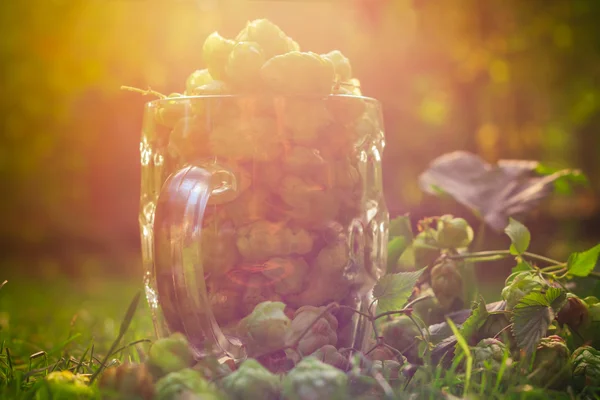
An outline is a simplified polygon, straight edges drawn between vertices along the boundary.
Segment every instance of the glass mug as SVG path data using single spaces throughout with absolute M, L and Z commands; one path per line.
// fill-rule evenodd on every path
M 231 95 L 210 95 L 194 97 L 172 97 L 148 102 L 145 107 L 141 145 L 141 206 L 139 218 L 141 231 L 145 289 L 158 338 L 177 332 L 185 334 L 200 358 L 211 355 L 239 360 L 247 357 L 243 339 L 236 336 L 236 324 L 262 301 L 280 301 L 286 304 L 286 315 L 305 305 L 322 306 L 335 302 L 366 312 L 372 304 L 372 288 L 385 269 L 389 217 L 382 190 L 381 155 L 385 144 L 380 102 L 363 96 L 333 95 L 323 97 Z M 350 310 L 340 308 L 332 312 L 338 321 L 338 347 L 365 348 L 373 332 L 368 321 Z

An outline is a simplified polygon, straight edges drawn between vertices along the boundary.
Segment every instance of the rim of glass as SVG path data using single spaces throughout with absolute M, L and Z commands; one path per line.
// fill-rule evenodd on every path
M 315 95 L 286 95 L 264 94 L 217 94 L 215 95 L 205 95 L 170 97 L 152 100 L 145 103 L 150 107 L 154 107 L 169 103 L 171 104 L 180 102 L 184 102 L 188 100 L 201 99 L 233 99 L 252 98 L 295 99 L 318 100 L 322 101 L 331 98 L 345 98 L 360 99 L 368 103 L 381 107 L 381 102 L 374 98 L 360 95 L 343 94 Z

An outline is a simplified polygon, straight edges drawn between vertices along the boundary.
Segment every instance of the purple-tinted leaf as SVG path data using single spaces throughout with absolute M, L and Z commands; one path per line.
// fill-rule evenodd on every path
M 539 163 L 535 161 L 519 160 L 501 160 L 495 165 L 489 164 L 476 155 L 468 152 L 458 151 L 440 156 L 431 163 L 429 169 L 422 173 L 419 179 L 421 187 L 424 191 L 437 196 L 441 190 L 480 216 L 489 226 L 498 231 L 502 231 L 506 227 L 509 217 L 523 214 L 535 208 L 546 197 L 553 192 L 555 181 L 562 177 L 572 175 L 573 170 L 562 170 L 546 175 L 540 175 L 538 171 Z

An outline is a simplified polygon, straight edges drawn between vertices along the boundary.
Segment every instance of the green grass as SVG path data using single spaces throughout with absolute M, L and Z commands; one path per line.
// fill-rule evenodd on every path
M 0 399 L 28 398 L 35 383 L 52 370 L 70 369 L 91 375 L 98 369 L 107 352 L 119 334 L 120 325 L 134 296 L 143 289 L 140 281 L 97 280 L 82 282 L 72 282 L 66 279 L 51 281 L 17 279 L 9 281 L 0 291 Z M 117 349 L 140 340 L 155 339 L 149 308 L 142 294 L 138 308 L 125 335 Z M 143 342 L 113 353 L 107 362 L 139 361 L 140 353 L 148 349 L 148 343 Z
M 137 310 L 124 336 L 117 347 L 118 351 L 109 356 L 106 365 L 118 364 L 125 361 L 140 362 L 149 345 L 145 340 L 154 340 L 154 333 L 149 308 L 143 295 L 141 282 L 137 280 L 98 280 L 77 282 L 66 279 L 50 280 L 35 280 L 18 279 L 10 281 L 0 289 L 0 399 L 35 399 L 35 389 L 44 382 L 43 378 L 51 371 L 68 369 L 92 376 L 97 372 L 119 333 L 120 327 L 132 300 L 137 293 L 142 293 Z M 459 395 L 466 387 L 470 387 L 470 394 L 464 398 L 493 399 L 504 399 L 571 398 L 567 394 L 532 388 L 526 393 L 519 392 L 527 381 L 526 376 L 511 376 L 508 389 L 498 390 L 502 377 L 476 369 L 472 370 L 473 375 L 466 375 L 456 370 L 463 357 L 459 357 L 448 370 L 440 366 L 423 371 L 429 378 L 424 379 L 422 387 L 412 388 L 422 399 L 438 399 L 442 392 Z M 487 286 L 480 289 L 487 292 L 492 288 Z M 141 341 L 136 345 L 127 345 Z

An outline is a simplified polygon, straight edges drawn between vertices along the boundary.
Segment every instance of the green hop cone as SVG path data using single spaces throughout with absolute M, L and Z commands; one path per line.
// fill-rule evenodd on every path
M 351 65 L 349 59 L 342 54 L 339 50 L 334 50 L 325 54 L 321 54 L 321 57 L 328 59 L 333 65 L 336 76 L 338 81 L 348 81 L 352 76 L 352 70 Z
M 372 364 L 369 369 L 363 372 L 371 374 L 374 372 L 380 373 L 388 382 L 393 383 L 397 383 L 405 377 L 402 374 L 402 368 L 403 364 L 395 360 L 375 360 Z
M 571 358 L 573 369 L 573 383 L 578 390 L 582 390 L 586 386 L 600 386 L 600 351 L 590 346 L 582 346 L 574 351 Z
M 437 244 L 440 248 L 448 249 L 467 248 L 473 240 L 474 234 L 473 230 L 464 218 L 455 218 L 451 215 L 445 215 L 440 217 L 437 223 L 436 238 Z
M 420 335 L 420 331 L 408 316 L 403 315 L 382 322 L 380 325 L 380 334 L 384 339 L 385 343 L 391 346 L 400 352 L 411 362 L 416 362 L 418 359 L 418 344 L 417 339 Z
M 195 360 L 190 347 L 188 340 L 183 334 L 177 332 L 168 337 L 160 339 L 154 342 L 150 348 L 147 362 L 151 370 L 158 376 L 165 375 L 172 372 L 181 370 L 192 366 Z
M 116 367 L 108 368 L 103 372 L 99 381 L 99 386 L 104 400 L 119 400 L 123 399 L 140 400 L 151 400 L 154 395 L 154 387 L 153 378 L 145 364 L 138 364 L 126 363 Z
M 381 345 L 379 345 L 371 351 L 367 355 L 370 360 L 375 361 L 379 360 L 380 361 L 390 360 L 395 361 L 397 360 L 397 354 L 388 347 Z
M 274 223 L 264 220 L 260 220 L 248 225 L 241 227 L 237 230 L 237 247 L 242 257 L 248 261 L 265 261 L 274 257 L 282 257 L 292 255 L 301 255 L 309 253 L 313 246 L 313 238 L 309 232 L 303 229 L 293 229 L 282 223 Z
M 331 365 L 344 371 L 349 369 L 350 363 L 346 357 L 340 353 L 336 347 L 332 345 L 328 344 L 321 347 L 310 355 L 327 364 Z
M 268 370 L 255 359 L 248 359 L 242 363 L 238 369 L 224 378 L 221 382 L 222 387 L 232 400 L 252 400 L 256 399 L 273 400 L 279 399 L 281 388 L 281 378 Z
M 557 390 L 565 388 L 568 384 L 572 376 L 571 360 L 570 358 L 571 354 L 564 340 L 559 336 L 554 335 L 544 338 L 542 338 L 536 349 L 532 366 L 532 373 L 531 381 L 533 385 Z
M 79 400 L 96 399 L 95 391 L 88 385 L 89 377 L 80 374 L 76 374 L 66 371 L 57 371 L 49 373 L 39 385 L 35 393 L 35 400 Z
M 283 400 L 314 400 L 318 399 L 337 400 L 347 399 L 346 393 L 348 382 L 348 377 L 344 372 L 313 357 L 306 357 L 291 370 L 284 379 L 283 384 Z
M 197 70 L 190 74 L 186 81 L 186 86 L 185 95 L 191 95 L 194 89 L 208 84 L 214 81 L 213 79 L 208 70 L 209 69 L 203 69 L 201 70 Z
M 214 32 L 208 36 L 203 45 L 203 58 L 204 62 L 207 66 L 208 71 L 211 77 L 216 80 L 225 80 L 226 76 L 226 66 L 229 56 L 235 45 L 235 41 L 223 38 L 218 32 Z
M 310 268 L 304 259 L 300 257 L 293 257 L 285 258 L 277 257 L 269 260 L 265 264 L 263 275 L 273 282 L 273 288 L 276 293 L 283 296 L 301 292 L 305 286 L 307 274 Z
M 462 277 L 455 262 L 451 260 L 445 260 L 434 266 L 431 271 L 431 286 L 436 296 L 441 307 L 446 310 L 450 309 L 453 305 L 455 300 L 462 298 L 463 292 L 463 282 Z
M 257 19 L 247 23 L 246 27 L 237 35 L 236 42 L 256 42 L 264 51 L 264 55 L 266 59 L 292 51 L 299 51 L 299 45 L 287 36 L 277 25 L 266 19 Z
M 286 344 L 290 346 L 296 343 L 301 334 L 311 325 L 309 332 L 301 338 L 296 348 L 299 353 L 303 355 L 307 355 L 313 353 L 323 346 L 328 345 L 336 345 L 337 341 L 337 335 L 338 321 L 330 312 L 326 312 L 322 317 L 319 317 L 325 309 L 324 307 L 302 306 L 296 310 L 286 340 Z M 318 317 L 319 320 L 315 322 Z
M 427 288 L 419 293 L 418 297 L 431 296 L 426 299 L 418 302 L 413 305 L 413 314 L 415 314 L 427 325 L 443 321 L 443 313 L 441 309 L 440 311 L 440 306 L 435 294 L 431 288 Z
M 437 246 L 430 232 L 423 231 L 418 234 L 410 245 L 405 250 L 397 261 L 396 270 L 399 271 L 414 271 L 433 264 L 440 257 L 440 250 Z
M 260 71 L 265 61 L 265 58 L 262 49 L 258 43 L 252 42 L 238 42 L 233 48 L 228 58 L 226 69 L 228 80 L 235 89 L 244 90 L 254 89 L 260 81 Z
M 473 362 L 473 366 L 476 368 L 486 368 L 486 365 L 496 372 L 500 369 L 504 355 L 507 350 L 506 345 L 499 340 L 492 338 L 487 338 L 481 340 L 476 346 L 472 348 Z
M 273 57 L 264 64 L 261 70 L 261 75 L 263 80 L 274 93 L 286 95 L 299 95 L 303 94 L 322 95 L 330 94 L 332 88 L 334 77 L 334 69 L 332 63 L 328 60 L 321 57 L 317 54 L 310 52 L 300 52 L 294 51 L 285 54 Z
M 535 276 L 528 272 L 523 272 L 516 275 L 512 281 L 508 282 L 506 286 L 503 289 L 501 295 L 506 302 L 506 310 L 512 310 L 521 299 L 523 297 L 532 291 L 541 289 L 545 284 L 541 277 Z
M 187 398 L 191 399 L 214 400 L 223 400 L 227 398 L 211 383 L 204 378 L 201 373 L 195 370 L 187 368 L 176 372 L 172 372 L 158 380 L 155 385 L 156 389 L 155 400 L 175 400 Z
M 290 320 L 284 312 L 285 304 L 281 302 L 267 301 L 257 304 L 252 313 L 241 320 L 238 326 L 238 330 L 247 346 L 249 354 L 264 354 L 284 347 L 286 336 L 290 327 Z

